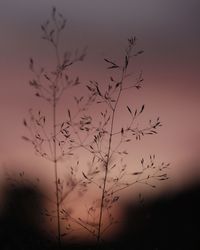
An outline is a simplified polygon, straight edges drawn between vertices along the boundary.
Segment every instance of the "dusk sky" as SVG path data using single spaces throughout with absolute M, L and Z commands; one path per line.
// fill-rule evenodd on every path
M 169 173 L 170 180 L 158 185 L 158 191 L 164 188 L 170 189 L 200 176 L 200 117 L 199 113 L 200 105 L 200 18 L 199 12 L 200 6 L 200 0 L 56 0 L 36 0 L 32 1 L 22 0 L 0 0 L 0 29 L 1 33 L 0 44 L 0 118 L 0 154 L 1 176 L 4 176 L 4 167 L 14 169 L 24 169 L 27 173 L 47 177 L 48 165 L 45 161 L 35 156 L 32 147 L 20 138 L 27 133 L 22 122 L 27 115 L 29 108 L 45 107 L 35 96 L 28 83 L 32 76 L 28 67 L 29 58 L 32 57 L 41 65 L 49 67 L 53 65 L 54 55 L 50 47 L 41 38 L 41 31 L 40 26 L 49 16 L 53 5 L 67 18 L 67 24 L 62 41 L 62 46 L 69 50 L 81 49 L 87 46 L 88 50 L 86 59 L 74 68 L 72 75 L 78 75 L 85 85 L 91 80 L 98 80 L 103 85 L 109 75 L 106 69 L 107 65 L 103 59 L 108 58 L 120 61 L 127 43 L 127 38 L 132 35 L 137 37 L 137 48 L 145 51 L 134 63 L 133 72 L 143 71 L 144 83 L 141 90 L 127 96 L 122 102 L 137 108 L 145 103 L 145 109 L 142 120 L 156 119 L 159 115 L 163 125 L 159 130 L 158 135 L 146 137 L 139 142 L 134 140 L 128 149 L 130 153 L 127 160 L 129 164 L 140 161 L 141 157 L 147 157 L 151 154 L 156 154 L 158 161 L 171 162 Z M 123 110 L 119 117 L 119 124 L 124 115 Z M 80 156 L 84 158 L 84 153 Z

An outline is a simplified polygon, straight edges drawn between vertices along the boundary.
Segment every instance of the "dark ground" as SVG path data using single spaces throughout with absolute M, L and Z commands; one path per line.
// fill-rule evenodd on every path
M 145 204 L 129 204 L 125 209 L 125 219 L 118 237 L 108 244 L 101 245 L 101 249 L 113 249 L 154 250 L 200 250 L 200 185 L 194 185 L 189 188 L 170 195 L 165 194 L 160 197 L 144 203 Z M 36 190 L 26 186 L 20 186 L 15 188 L 7 187 L 6 199 L 0 219 L 0 250 L 9 250 L 13 249 L 18 250 L 35 250 L 46 249 L 50 250 L 57 249 L 56 242 L 52 242 L 41 230 L 36 223 L 40 217 L 40 211 L 42 203 Z M 66 242 L 61 249 L 95 249 L 89 243 L 84 245 L 79 244 L 72 246 Z

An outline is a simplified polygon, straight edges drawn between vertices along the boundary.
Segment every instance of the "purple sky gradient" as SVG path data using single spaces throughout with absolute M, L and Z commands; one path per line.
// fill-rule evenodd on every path
M 122 54 L 128 37 L 135 34 L 138 38 L 138 48 L 146 51 L 136 63 L 136 69 L 143 69 L 145 81 L 142 91 L 134 97 L 130 96 L 127 100 L 137 106 L 145 103 L 146 107 L 144 118 L 148 119 L 159 115 L 164 125 L 157 136 L 144 139 L 140 144 L 133 144 L 135 156 L 127 161 L 131 162 L 139 160 L 141 156 L 156 153 L 160 160 L 171 162 L 172 166 L 170 174 L 172 178 L 168 185 L 191 178 L 195 175 L 200 175 L 200 117 L 199 113 L 200 103 L 200 76 L 199 72 L 200 52 L 200 33 L 199 26 L 200 18 L 199 14 L 200 2 L 196 0 L 187 1 L 183 0 L 139 0 L 135 1 L 127 0 L 83 0 L 35 1 L 20 0 L 16 1 L 2 0 L 0 4 L 0 14 L 1 18 L 0 25 L 1 36 L 0 41 L 0 112 L 1 116 L 0 127 L 1 138 L 0 143 L 0 165 L 24 167 L 28 170 L 37 172 L 41 170 L 40 164 L 47 164 L 35 157 L 31 148 L 20 137 L 25 133 L 22 124 L 23 117 L 26 116 L 28 108 L 40 105 L 35 98 L 28 82 L 32 77 L 28 69 L 28 60 L 31 55 L 42 64 L 50 65 L 54 57 L 50 48 L 40 39 L 41 35 L 40 24 L 48 18 L 53 5 L 67 17 L 68 21 L 63 47 L 71 49 L 82 48 L 86 45 L 88 46 L 88 55 L 84 63 L 77 66 L 77 71 L 83 81 L 87 82 L 91 79 L 97 79 L 105 82 L 105 65 L 103 58 L 119 59 Z

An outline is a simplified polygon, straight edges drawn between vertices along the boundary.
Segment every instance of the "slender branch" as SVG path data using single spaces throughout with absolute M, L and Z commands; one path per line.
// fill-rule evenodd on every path
M 59 195 L 58 178 L 57 160 L 57 147 L 55 137 L 56 139 L 56 81 L 53 86 L 53 149 L 54 167 L 55 181 L 56 195 L 56 199 L 57 217 L 57 230 L 58 244 L 59 248 L 61 248 L 61 240 L 60 223 L 60 210 Z
M 105 163 L 105 174 L 103 184 L 103 186 L 101 198 L 100 212 L 99 216 L 98 229 L 97 242 L 99 243 L 101 235 L 102 218 L 104 205 L 104 199 L 106 190 L 106 186 L 108 173 L 108 169 L 110 160 L 111 148 L 113 134 L 115 115 L 117 107 L 121 94 L 122 90 L 122 86 L 125 73 L 125 68 L 123 68 L 122 73 L 120 84 L 120 88 L 119 91 L 114 107 L 112 111 L 112 115 L 110 129 L 109 139 L 108 146 L 107 159 Z

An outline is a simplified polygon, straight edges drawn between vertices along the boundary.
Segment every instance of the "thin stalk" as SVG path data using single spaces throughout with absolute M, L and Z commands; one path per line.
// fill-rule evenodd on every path
M 58 176 L 58 168 L 57 164 L 58 160 L 57 153 L 57 146 L 56 142 L 57 130 L 56 111 L 57 100 L 58 100 L 56 95 L 57 93 L 57 82 L 59 78 L 59 72 L 58 72 L 55 80 L 53 83 L 53 141 L 54 161 L 54 173 L 55 179 L 56 199 L 56 203 L 57 223 L 57 235 L 58 245 L 58 249 L 61 249 L 61 235 L 60 216 L 60 206 L 59 195 Z M 55 52 L 57 61 L 57 70 L 59 70 L 60 62 L 60 57 L 58 48 L 60 32 L 57 24 L 56 19 L 54 22 L 56 26 L 56 40 L 53 44 L 55 48 Z
M 102 194 L 101 199 L 100 212 L 98 225 L 97 242 L 99 243 L 100 241 L 101 233 L 102 219 L 104 203 L 105 192 L 106 190 L 107 177 L 108 173 L 108 168 L 111 148 L 112 138 L 112 133 L 114 121 L 115 111 L 114 109 L 113 111 L 111 125 L 111 132 L 109 138 L 109 146 L 108 144 L 109 148 L 108 149 L 107 160 L 105 164 L 105 174 L 103 184 Z
M 120 84 L 121 82 L 120 87 L 118 95 L 113 109 L 112 110 L 111 126 L 110 127 L 109 139 L 108 146 L 107 159 L 105 163 L 105 173 L 103 183 L 103 185 L 101 199 L 100 211 L 98 225 L 97 240 L 97 244 L 101 243 L 100 242 L 101 234 L 102 220 L 104 204 L 104 200 L 106 191 L 106 186 L 108 174 L 108 170 L 110 158 L 111 152 L 112 141 L 114 125 L 115 115 L 117 107 L 120 97 L 121 96 L 123 79 L 124 79 L 125 70 L 123 67 L 122 74 Z
M 56 198 L 56 203 L 57 221 L 57 232 L 58 244 L 59 250 L 61 247 L 61 237 L 60 220 L 60 210 L 59 195 L 58 178 L 57 158 L 57 154 L 56 139 L 56 81 L 53 86 L 53 154 L 54 168 L 55 180 Z

